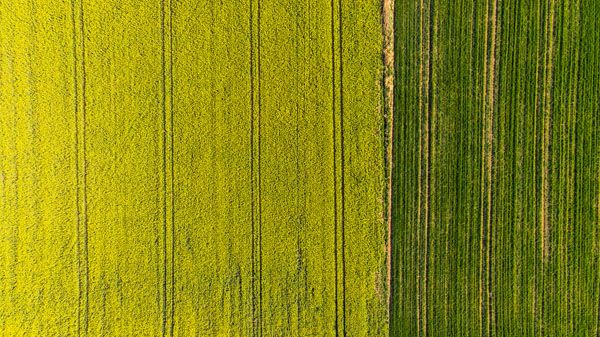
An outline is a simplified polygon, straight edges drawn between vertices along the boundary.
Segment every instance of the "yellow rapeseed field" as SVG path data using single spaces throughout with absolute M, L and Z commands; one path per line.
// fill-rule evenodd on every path
M 0 336 L 313 336 L 330 335 L 375 336 L 388 334 L 388 248 L 385 120 L 383 90 L 381 6 L 378 0 L 331 1 L 217 0 L 0 0 Z

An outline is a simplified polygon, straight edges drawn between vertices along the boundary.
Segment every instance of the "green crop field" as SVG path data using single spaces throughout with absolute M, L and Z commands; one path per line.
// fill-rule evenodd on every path
M 418 1 L 396 1 L 395 91 L 393 241 L 394 261 L 390 335 L 398 336 L 598 336 L 600 312 L 600 50 L 600 2 L 592 0 L 530 1 L 503 0 L 463 1 L 422 0 Z
M 596 0 L 0 0 L 0 336 L 585 336 L 600 336 L 600 11 Z

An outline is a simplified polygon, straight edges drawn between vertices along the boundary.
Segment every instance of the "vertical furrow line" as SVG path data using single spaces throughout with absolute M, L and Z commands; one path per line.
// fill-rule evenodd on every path
M 418 13 L 419 17 L 418 22 L 419 56 L 418 60 L 419 64 L 418 87 L 418 160 L 418 170 L 417 185 L 418 189 L 417 198 L 417 214 L 416 239 L 417 243 L 416 262 L 417 270 L 413 271 L 416 277 L 416 302 L 417 330 L 417 336 L 422 336 L 423 318 L 423 310 L 422 305 L 423 291 L 422 287 L 423 269 L 423 264 L 422 260 L 423 252 L 422 246 L 423 214 L 423 193 L 424 188 L 423 184 L 424 158 L 424 139 L 423 120 L 425 115 L 423 107 L 426 101 L 425 93 L 423 89 L 425 78 L 425 64 L 426 62 L 424 54 L 425 34 L 423 26 L 424 24 L 424 0 L 420 0 Z
M 250 78 L 251 94 L 250 98 L 251 110 L 251 185 L 251 191 L 252 203 L 251 207 L 252 225 L 252 279 L 251 283 L 252 293 L 252 332 L 253 336 L 262 336 L 262 242 L 261 187 L 261 140 L 260 119 L 261 101 L 260 92 L 261 88 L 260 77 L 261 68 L 260 57 L 260 0 L 250 0 Z
M 487 116 L 486 127 L 486 162 L 486 184 L 487 188 L 486 207 L 487 217 L 486 215 L 487 240 L 487 264 L 487 295 L 487 315 L 488 319 L 487 326 L 487 335 L 490 336 L 494 334 L 495 316 L 492 280 L 493 282 L 492 263 L 493 241 L 492 229 L 493 187 L 494 147 L 494 123 L 498 85 L 497 76 L 497 43 L 499 31 L 498 20 L 498 12 L 499 0 L 493 0 L 492 4 L 490 20 L 489 69 L 488 76 L 489 80 L 487 93 L 488 108 L 486 112 Z
M 262 106 L 261 87 L 261 30 L 260 26 L 261 22 L 261 0 L 254 0 L 256 3 L 256 15 L 253 16 L 253 21 L 256 17 L 256 45 L 254 48 L 253 54 L 256 60 L 255 79 L 256 79 L 255 98 L 256 106 L 254 110 L 253 122 L 255 130 L 256 142 L 256 150 L 255 154 L 256 160 L 256 183 L 255 188 L 257 192 L 256 199 L 257 207 L 256 211 L 257 215 L 258 230 L 256 234 L 258 262 L 258 309 L 256 327 L 255 333 L 259 336 L 263 336 L 263 263 L 262 240 L 262 190 L 261 167 L 261 110 Z
M 544 26 L 545 37 L 543 53 L 544 53 L 542 86 L 541 101 L 541 110 L 543 116 L 541 154 L 541 174 L 540 219 L 541 263 L 541 278 L 540 325 L 540 334 L 545 336 L 545 314 L 546 310 L 545 305 L 547 301 L 546 294 L 546 288 L 548 264 L 551 253 L 550 239 L 551 231 L 551 225 L 549 216 L 550 192 L 550 172 L 552 127 L 552 100 L 554 45 L 554 1 L 548 0 L 546 3 L 546 14 L 544 17 Z
M 339 127 L 340 163 L 340 202 L 341 212 L 340 216 L 341 238 L 341 256 L 342 278 L 342 326 L 343 336 L 346 336 L 346 255 L 345 232 L 345 154 L 344 131 L 344 108 L 343 85 L 343 23 L 342 0 L 338 0 L 338 19 L 339 69 Z
M 551 231 L 548 211 L 550 194 L 549 177 L 549 169 L 551 145 L 550 144 L 552 128 L 552 92 L 553 70 L 553 63 L 554 57 L 553 53 L 554 27 L 554 15 L 553 0 L 548 0 L 548 15 L 546 23 L 546 43 L 544 52 L 545 56 L 544 64 L 545 68 L 545 72 L 543 99 L 543 121 L 542 158 L 542 176 L 541 180 L 542 186 L 542 194 L 540 202 L 541 239 L 542 255 L 544 261 L 548 260 L 550 253 L 550 231 Z
M 480 211 L 480 217 L 481 221 L 480 226 L 480 287 L 479 291 L 480 303 L 480 335 L 485 337 L 486 310 L 485 312 L 486 303 L 484 294 L 485 288 L 484 276 L 486 268 L 485 266 L 486 260 L 485 256 L 486 246 L 485 240 L 486 236 L 486 221 L 485 202 L 486 178 L 485 174 L 486 168 L 486 141 L 486 119 L 487 104 L 485 99 L 487 90 L 487 56 L 488 36 L 489 4 L 488 6 L 489 1 L 486 1 L 486 13 L 484 23 L 485 23 L 484 50 L 483 85 L 484 107 L 482 111 L 482 133 L 481 156 L 481 185 L 480 200 L 481 204 Z
M 261 85 L 261 0 L 256 0 L 257 2 L 256 22 L 257 28 L 256 32 L 257 38 L 256 54 L 257 62 L 257 102 L 256 117 L 257 139 L 257 184 L 258 194 L 257 198 L 258 202 L 258 229 L 259 281 L 258 288 L 259 295 L 258 297 L 259 301 L 258 316 L 259 320 L 258 327 L 258 333 L 261 337 L 263 334 L 263 274 L 262 227 L 262 190 L 261 167 L 261 112 L 262 108 Z
M 535 271 L 533 299 L 534 320 L 533 329 L 536 336 L 543 336 L 544 298 L 543 293 L 544 277 L 542 259 L 543 251 L 541 243 L 541 226 L 539 226 L 541 213 L 539 209 L 541 205 L 540 198 L 539 177 L 542 175 L 538 172 L 541 153 L 541 149 L 538 128 L 538 120 L 544 118 L 538 118 L 543 110 L 543 95 L 540 94 L 543 88 L 544 64 L 540 56 L 545 47 L 545 43 L 544 34 L 546 33 L 545 18 L 545 11 L 543 3 L 537 3 L 537 18 L 539 21 L 536 30 L 539 34 L 536 37 L 537 41 L 535 42 L 537 47 L 536 54 L 536 65 L 535 78 L 536 88 L 534 97 L 535 105 L 533 123 L 535 136 L 533 140 L 534 144 L 535 157 L 533 171 L 535 183 L 535 195 L 534 202 L 536 207 L 534 220 L 535 218 Z
M 491 282 L 491 265 L 492 235 L 491 231 L 492 215 L 492 189 L 493 167 L 493 136 L 494 132 L 493 125 L 496 94 L 496 54 L 497 14 L 498 0 L 492 0 L 486 2 L 484 66 L 483 83 L 484 88 L 483 93 L 482 149 L 481 200 L 480 267 L 480 308 L 481 318 L 480 335 L 485 336 L 491 335 L 492 329 L 491 311 L 492 307 L 491 301 L 492 297 Z
M 433 86 L 432 80 L 433 32 L 433 1 L 420 0 L 420 55 L 419 78 L 419 108 L 420 112 L 419 133 L 419 155 L 418 202 L 418 222 L 419 226 L 418 235 L 418 264 L 422 269 L 417 272 L 418 277 L 417 288 L 417 313 L 418 335 L 427 335 L 428 315 L 428 281 L 429 273 L 428 269 L 429 249 L 430 180 L 431 147 L 431 116 L 433 108 L 432 94 Z
M 74 75 L 75 116 L 76 178 L 77 228 L 78 272 L 78 286 L 79 290 L 78 311 L 78 336 L 87 336 L 88 332 L 89 304 L 89 275 L 88 242 L 87 198 L 86 177 L 87 172 L 86 147 L 86 127 L 85 56 L 84 13 L 83 0 L 73 0 L 72 4 Z
M 591 143 L 596 149 L 596 185 L 596 219 L 595 242 L 596 266 L 597 270 L 596 275 L 596 281 L 597 311 L 595 331 L 596 336 L 600 336 L 600 135 L 596 132 L 591 142 Z M 600 81 L 600 71 L 598 71 L 600 64 L 600 51 L 597 44 L 600 43 L 600 32 L 598 20 L 594 20 L 595 24 L 593 28 L 595 39 L 594 38 L 595 43 L 592 48 L 592 59 L 587 66 L 588 68 L 590 62 L 592 66 L 591 68 L 596 70 L 592 74 L 592 83 L 596 83 L 596 86 Z M 592 120 L 592 128 L 596 130 L 600 129 L 600 117 L 598 113 L 596 113 Z M 595 108 L 596 112 L 600 111 L 600 101 L 595 100 Z M 594 102 L 593 99 L 598 98 L 597 94 L 587 98 L 587 100 Z M 596 5 L 595 9 L 600 9 L 600 6 Z M 594 14 L 589 13 L 590 16 Z
M 417 274 L 417 336 L 420 336 L 423 329 L 423 308 L 422 304 L 423 292 L 422 282 L 423 276 L 423 271 L 419 268 L 423 265 L 422 256 L 422 250 L 421 235 L 423 215 L 423 158 L 425 152 L 423 148 L 424 144 L 423 137 L 423 120 L 425 116 L 423 107 L 426 100 L 425 93 L 423 89 L 425 76 L 424 75 L 425 70 L 430 68 L 425 66 L 426 62 L 423 49 L 425 43 L 424 20 L 425 2 L 421 0 L 419 8 L 419 71 L 419 159 L 417 207 L 417 222 L 418 226 L 417 233 L 417 264 L 419 267 Z
M 337 189 L 337 147 L 336 106 L 336 68 L 335 45 L 335 1 L 331 0 L 331 50 L 332 62 L 331 66 L 332 70 L 332 133 L 333 157 L 333 184 L 334 188 L 333 199 L 333 208 L 334 216 L 333 220 L 334 248 L 334 281 L 335 322 L 334 326 L 335 330 L 335 335 L 339 337 L 339 292 L 338 281 L 339 277 L 338 268 L 338 217 L 337 206 L 338 202 Z
M 342 108 L 341 49 L 341 30 L 342 26 L 341 5 L 341 0 L 331 0 L 331 42 L 332 64 L 332 121 L 333 157 L 333 179 L 334 193 L 333 197 L 334 225 L 334 257 L 335 279 L 335 336 L 345 336 L 345 282 L 344 233 L 343 228 L 344 224 L 343 193 L 343 149 Z
M 162 132 L 163 168 L 163 256 L 163 314 L 162 330 L 163 336 L 173 336 L 175 321 L 175 303 L 174 299 L 175 279 L 175 234 L 174 201 L 174 170 L 173 95 L 173 81 L 172 70 L 173 66 L 172 39 L 172 0 L 161 0 L 161 7 L 162 66 L 162 72 L 163 128 Z
M 162 336 L 166 337 L 167 317 L 167 258 L 167 190 L 167 159 L 166 148 L 167 132 L 166 99 L 165 56 L 165 0 L 161 0 L 161 11 L 160 15 L 161 25 L 161 55 L 162 75 L 161 79 L 162 117 L 162 136 L 161 140 L 162 154 L 162 175 L 161 179 L 162 187 L 162 218 L 162 254 L 163 259 L 162 284 L 162 300 L 161 298 L 162 306 Z
M 582 202 L 576 202 L 580 197 L 585 195 L 582 190 L 578 181 L 583 177 L 579 168 L 582 162 L 578 155 L 580 153 L 585 153 L 585 147 L 581 145 L 581 140 L 586 138 L 583 127 L 586 120 L 585 114 L 581 114 L 581 108 L 582 104 L 580 95 L 583 76 L 581 73 L 582 69 L 582 64 L 581 47 L 583 38 L 582 19 L 582 1 L 578 1 L 574 16 L 577 16 L 577 26 L 576 30 L 577 42 L 575 45 L 576 61 L 573 65 L 574 68 L 572 78 L 575 82 L 574 90 L 572 91 L 573 103 L 572 108 L 574 112 L 574 138 L 571 156 L 574 162 L 571 174 L 573 181 L 573 199 L 576 205 L 572 211 L 573 225 L 577 228 L 577 224 L 582 222 L 584 212 L 583 211 L 584 207 Z M 580 244 L 582 253 L 577 263 L 578 267 L 587 270 L 587 266 L 585 257 L 585 251 L 584 244 Z M 572 285 L 571 292 L 580 294 L 579 284 L 585 287 L 585 276 L 582 280 L 578 280 L 577 284 Z M 578 237 L 584 238 L 590 236 L 586 236 L 586 228 L 582 226 L 582 228 L 576 232 L 574 239 Z M 586 305 L 576 305 L 577 311 L 584 312 Z M 576 319 L 570 320 L 575 324 Z
M 426 27 L 427 31 L 427 70 L 426 87 L 423 89 L 427 91 L 426 122 L 425 138 L 426 146 L 426 169 L 425 178 L 426 180 L 425 211 L 424 255 L 425 253 L 424 266 L 424 305 L 425 309 L 424 318 L 425 322 L 423 331 L 424 336 L 428 336 L 429 315 L 431 315 L 429 308 L 429 287 L 430 271 L 429 260 L 432 255 L 430 251 L 430 226 L 432 222 L 431 211 L 431 198 L 432 182 L 431 173 L 434 154 L 433 148 L 434 130 L 434 79 L 433 68 L 434 46 L 434 0 L 429 0 L 428 6 L 427 23 Z
M 480 279 L 479 295 L 480 299 L 480 336 L 485 336 L 486 309 L 486 303 L 484 294 L 485 290 L 485 286 L 484 277 L 486 268 L 485 264 L 487 260 L 485 257 L 486 245 L 485 241 L 486 235 L 486 221 L 485 202 L 486 178 L 485 174 L 486 168 L 486 128 L 487 117 L 486 119 L 487 104 L 485 100 L 487 90 L 487 58 L 488 32 L 489 8 L 488 1 L 486 1 L 485 30 L 484 43 L 483 84 L 484 107 L 482 113 L 482 133 L 481 156 L 481 185 L 480 200 L 481 204 L 480 209 Z
M 471 66 L 470 79 L 474 84 L 471 88 L 471 101 L 474 102 L 471 107 L 475 113 L 477 112 L 478 90 L 478 76 L 477 67 L 479 58 L 477 54 L 477 49 L 479 42 L 477 34 L 478 28 L 478 18 L 480 14 L 477 9 L 477 4 L 473 3 L 472 17 L 471 38 L 472 36 L 471 45 Z M 473 324 L 472 329 L 475 330 L 475 324 Z M 472 261 L 473 265 L 475 262 L 475 258 Z M 481 269 L 481 263 L 479 267 Z
M 250 157 L 251 207 L 251 264 L 251 299 L 251 304 L 252 336 L 257 336 L 257 325 L 256 304 L 257 300 L 255 284 L 256 272 L 255 264 L 256 264 L 255 252 L 257 239 L 256 241 L 255 219 L 256 213 L 255 190 L 256 179 L 255 178 L 255 129 L 255 101 L 254 97 L 255 93 L 254 82 L 255 73 L 254 64 L 254 0 L 250 0 L 249 4 L 250 56 L 249 65 L 250 63 L 250 151 Z
M 169 112 L 170 149 L 170 196 L 169 200 L 170 204 L 170 209 L 171 241 L 170 239 L 171 247 L 170 255 L 171 261 L 171 285 L 171 292 L 170 297 L 171 303 L 170 307 L 171 315 L 170 335 L 174 336 L 175 318 L 175 257 L 176 239 L 175 216 L 175 195 L 174 184 L 175 180 L 174 151 L 174 97 L 173 93 L 174 89 L 173 66 L 173 13 L 172 0 L 169 0 L 168 12 L 169 42 L 168 46 L 169 64 L 169 70 L 168 74 L 169 82 Z

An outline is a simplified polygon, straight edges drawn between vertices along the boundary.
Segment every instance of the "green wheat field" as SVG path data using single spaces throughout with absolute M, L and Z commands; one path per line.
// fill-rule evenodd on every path
M 457 336 L 600 336 L 600 0 L 0 0 L 0 336 Z

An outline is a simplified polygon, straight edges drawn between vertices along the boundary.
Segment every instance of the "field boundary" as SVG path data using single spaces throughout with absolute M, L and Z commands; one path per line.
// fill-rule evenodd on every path
M 384 208 L 385 216 L 384 218 L 387 224 L 387 232 L 386 252 L 387 264 L 386 262 L 387 274 L 386 278 L 387 284 L 387 302 L 388 316 L 391 312 L 392 300 L 392 232 L 393 180 L 394 108 L 395 94 L 394 82 L 395 76 L 395 0 L 382 0 L 382 40 L 383 44 L 382 55 L 383 68 L 382 79 L 383 92 L 384 136 L 384 146 L 385 154 L 384 158 L 387 184 L 384 191 L 385 203 Z

